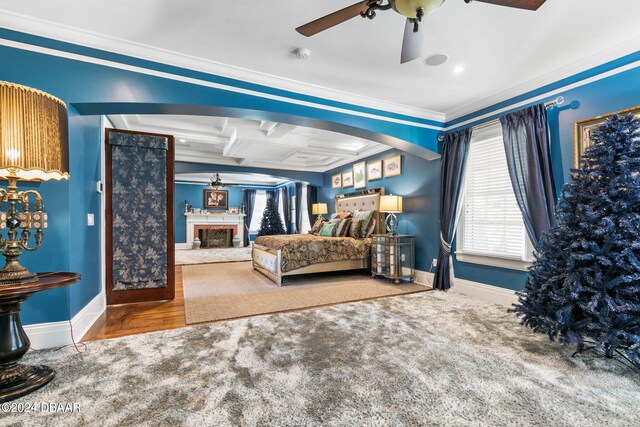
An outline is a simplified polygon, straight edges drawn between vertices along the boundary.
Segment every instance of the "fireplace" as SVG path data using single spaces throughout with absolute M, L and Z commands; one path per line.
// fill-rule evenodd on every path
M 222 248 L 233 247 L 233 238 L 237 233 L 237 226 L 233 225 L 196 225 L 194 228 L 194 237 L 198 237 L 201 240 L 201 249 L 218 248 Z

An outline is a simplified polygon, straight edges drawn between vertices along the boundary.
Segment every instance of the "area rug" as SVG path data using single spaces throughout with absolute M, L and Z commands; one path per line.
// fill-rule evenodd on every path
M 205 249 L 192 250 L 188 249 L 175 251 L 175 265 L 191 265 L 217 263 L 248 261 L 252 259 L 251 254 L 251 247 L 241 248 L 227 248 Z
M 78 413 L 0 413 L 0 425 L 120 426 L 125 425 L 168 426 L 403 426 L 438 425 L 449 426 L 637 426 L 640 397 L 640 379 L 617 364 L 589 356 L 572 358 L 571 351 L 519 325 L 516 319 L 502 308 L 482 304 L 465 296 L 439 292 L 428 292 L 309 310 L 216 323 L 89 343 L 80 355 L 73 348 L 28 353 L 25 362 L 50 365 L 59 371 L 53 383 L 17 402 L 32 404 L 44 402 L 80 404 Z
M 277 286 L 274 282 L 254 270 L 251 262 L 188 266 L 182 268 L 183 289 L 185 304 L 186 322 L 190 324 L 243 317 L 252 315 L 273 313 L 320 306 L 430 290 L 429 287 L 416 284 L 405 284 L 395 285 L 384 281 L 373 279 L 370 274 L 345 272 L 297 276 L 288 277 L 282 287 Z

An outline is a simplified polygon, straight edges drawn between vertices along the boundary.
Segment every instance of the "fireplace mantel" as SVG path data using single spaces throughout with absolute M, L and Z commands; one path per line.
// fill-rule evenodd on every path
M 245 214 L 230 214 L 226 213 L 218 214 L 202 214 L 186 213 L 186 240 L 187 248 L 192 248 L 194 237 L 194 233 L 196 226 L 223 226 L 225 225 L 232 226 L 237 230 L 237 234 L 241 239 L 241 246 L 244 246 L 244 222 Z

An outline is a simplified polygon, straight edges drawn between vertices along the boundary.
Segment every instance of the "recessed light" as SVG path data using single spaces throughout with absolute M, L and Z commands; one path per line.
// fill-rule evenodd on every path
M 424 61 L 426 65 L 431 66 L 438 66 L 444 64 L 449 59 L 447 55 L 445 54 L 435 54 L 428 56 Z
M 186 141 L 186 139 L 179 139 L 180 144 L 181 143 L 185 143 Z
M 458 74 L 459 74 L 465 71 L 465 67 L 463 66 L 457 66 L 453 69 L 453 73 Z

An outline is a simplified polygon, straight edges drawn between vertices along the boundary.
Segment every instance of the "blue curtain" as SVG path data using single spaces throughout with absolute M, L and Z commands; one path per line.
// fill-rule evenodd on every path
M 547 113 L 544 104 L 540 104 L 506 115 L 500 119 L 502 125 L 508 168 L 516 199 L 523 216 L 524 223 L 528 234 L 533 244 L 537 246 L 542 234 L 555 224 L 554 214 L 557 200 L 556 189 L 553 176 L 550 152 Z
M 300 235 L 301 228 L 302 216 L 302 212 L 301 208 L 302 204 L 302 200 L 303 184 L 299 182 L 295 183 L 296 197 L 295 210 L 296 208 L 296 233 Z
M 312 211 L 313 205 L 317 203 L 317 187 L 309 185 L 307 185 L 307 208 L 310 224 L 313 225 L 317 219 L 317 215 L 313 215 Z
M 283 207 L 284 217 L 283 219 L 285 224 L 286 233 L 289 234 L 291 229 L 291 211 L 289 193 L 288 187 L 283 187 L 279 189 L 279 193 L 281 201 Z
M 440 210 L 439 214 L 440 228 L 440 246 L 433 287 L 440 290 L 448 290 L 451 286 L 450 280 L 451 248 L 454 237 L 460 210 L 462 191 L 467 155 L 472 131 L 470 127 L 456 132 L 445 135 L 442 152 L 440 186 Z
M 245 246 L 250 246 L 250 222 L 254 211 L 256 194 L 256 190 L 245 189 L 244 192 L 245 218 L 244 236 L 244 242 Z

